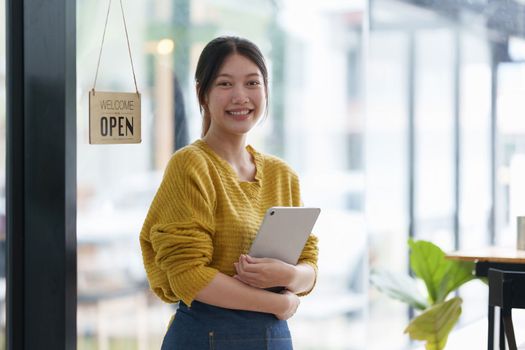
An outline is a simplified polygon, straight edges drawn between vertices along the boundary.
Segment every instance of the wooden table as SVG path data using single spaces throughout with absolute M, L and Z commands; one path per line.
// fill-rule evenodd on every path
M 487 277 L 489 268 L 507 271 L 514 271 L 525 272 L 525 251 L 514 248 L 496 247 L 492 246 L 470 250 L 457 251 L 447 254 L 446 258 L 452 260 L 467 261 L 476 262 L 476 267 L 475 274 L 479 277 Z M 494 307 L 489 304 L 488 321 L 488 349 L 493 350 L 494 346 Z M 505 349 L 505 336 L 503 330 L 503 321 L 500 314 L 500 337 L 499 341 L 500 349 Z
M 487 247 L 468 250 L 462 250 L 453 252 L 446 255 L 446 258 L 452 260 L 457 260 L 479 262 L 501 263 L 508 264 L 525 264 L 525 250 L 518 250 L 514 248 L 500 247 Z M 525 269 L 523 266 L 522 269 Z

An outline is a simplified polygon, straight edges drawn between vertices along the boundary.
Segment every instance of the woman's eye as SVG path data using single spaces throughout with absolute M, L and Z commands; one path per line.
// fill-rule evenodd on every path
M 252 81 L 248 82 L 248 85 L 251 86 L 258 86 L 262 84 L 260 82 L 255 80 L 256 81 Z
M 218 86 L 222 86 L 226 87 L 231 86 L 231 83 L 226 81 L 221 81 L 217 83 Z

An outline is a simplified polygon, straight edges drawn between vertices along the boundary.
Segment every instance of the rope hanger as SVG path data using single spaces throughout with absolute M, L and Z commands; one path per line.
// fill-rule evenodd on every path
M 126 37 L 128 49 L 131 65 L 136 93 L 139 94 L 136 79 L 130 45 L 126 22 L 122 2 L 122 0 L 119 0 L 121 9 L 122 16 Z M 100 64 L 101 58 L 105 37 L 111 5 L 111 0 L 109 0 L 107 13 L 102 40 L 97 66 L 94 82 L 92 90 L 94 95 Z

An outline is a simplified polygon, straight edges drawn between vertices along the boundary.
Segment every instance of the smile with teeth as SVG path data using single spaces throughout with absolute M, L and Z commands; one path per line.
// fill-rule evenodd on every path
M 227 111 L 228 114 L 235 116 L 242 116 L 247 115 L 252 111 L 248 109 L 244 110 L 232 111 Z

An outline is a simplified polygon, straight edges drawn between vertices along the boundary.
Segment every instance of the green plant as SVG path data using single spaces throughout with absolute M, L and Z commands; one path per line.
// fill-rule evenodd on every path
M 410 239 L 408 243 L 410 248 L 410 266 L 416 278 L 383 270 L 374 270 L 371 274 L 371 283 L 379 290 L 391 297 L 406 303 L 418 310 L 418 315 L 411 320 L 404 332 L 409 334 L 410 339 L 426 341 L 426 350 L 440 350 L 444 349 L 450 332 L 458 320 L 461 313 L 462 299 L 458 296 L 447 299 L 448 296 L 462 285 L 476 277 L 473 275 L 474 263 L 450 260 L 445 259 L 445 253 L 436 245 L 427 241 L 414 241 Z M 417 283 L 418 279 L 423 281 L 426 287 L 427 293 L 426 297 L 421 293 Z

